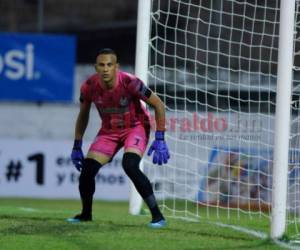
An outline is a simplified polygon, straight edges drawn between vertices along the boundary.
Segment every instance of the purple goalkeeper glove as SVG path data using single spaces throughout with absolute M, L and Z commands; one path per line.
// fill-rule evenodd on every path
M 151 155 L 154 150 L 153 159 L 153 163 L 156 164 L 161 165 L 164 163 L 165 165 L 170 157 L 170 156 L 167 145 L 164 139 L 164 131 L 156 131 L 155 134 L 155 139 L 148 151 L 148 156 L 152 156 Z
M 78 171 L 81 171 L 81 169 L 83 165 L 84 156 L 81 148 L 82 146 L 82 140 L 75 140 L 74 143 L 71 155 L 72 162 L 75 166 Z

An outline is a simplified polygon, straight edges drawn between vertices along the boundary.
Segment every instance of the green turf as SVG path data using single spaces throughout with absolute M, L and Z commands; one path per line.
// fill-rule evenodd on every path
M 94 205 L 94 221 L 77 224 L 71 224 L 65 221 L 66 218 L 71 217 L 79 211 L 80 201 L 68 200 L 12 199 L 0 199 L 0 250 L 20 249 L 25 250 L 31 249 L 72 250 L 81 249 L 88 250 L 99 249 L 108 250 L 112 249 L 141 250 L 147 249 L 158 250 L 170 249 L 174 250 L 219 249 L 283 249 L 270 240 L 262 239 L 228 228 L 217 226 L 211 222 L 222 221 L 223 218 L 208 220 L 200 218 L 199 222 L 189 222 L 167 217 L 168 225 L 165 229 L 156 230 L 150 229 L 146 226 L 150 219 L 150 215 L 136 216 L 128 215 L 128 204 L 119 202 L 104 202 L 96 201 Z M 246 220 L 240 218 L 238 222 L 233 220 L 233 224 L 244 223 L 249 227 L 267 230 L 266 220 Z M 165 211 L 169 217 L 173 213 Z

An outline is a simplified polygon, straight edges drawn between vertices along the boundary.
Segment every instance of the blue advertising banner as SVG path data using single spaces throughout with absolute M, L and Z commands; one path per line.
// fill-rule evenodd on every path
M 58 35 L 42 35 L 6 33 L 0 33 L 0 100 L 41 101 L 71 101 L 73 94 L 75 59 L 75 54 L 76 44 L 75 37 Z

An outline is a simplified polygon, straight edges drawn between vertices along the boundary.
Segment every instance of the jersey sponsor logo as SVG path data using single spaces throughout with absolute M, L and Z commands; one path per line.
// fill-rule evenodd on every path
M 15 49 L 9 50 L 0 55 L 0 75 L 4 75 L 7 78 L 11 80 L 18 80 L 22 79 L 33 80 L 40 78 L 40 73 L 34 70 L 35 62 L 35 58 L 34 45 L 28 42 L 25 46 L 24 50 Z
M 121 108 L 98 108 L 99 111 L 104 114 L 110 114 L 114 113 L 121 114 L 125 113 L 129 111 L 128 107 L 125 107 Z

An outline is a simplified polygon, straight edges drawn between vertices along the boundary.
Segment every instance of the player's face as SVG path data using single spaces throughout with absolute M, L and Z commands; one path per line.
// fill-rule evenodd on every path
M 112 88 L 115 84 L 116 73 L 118 68 L 118 65 L 116 56 L 112 54 L 102 54 L 97 57 L 96 62 L 95 68 L 97 72 L 100 76 L 105 85 L 109 88 Z

